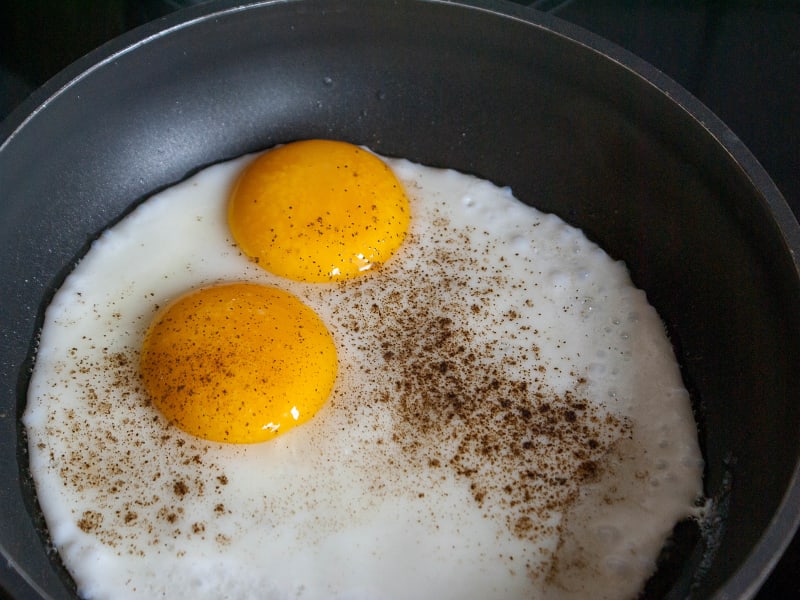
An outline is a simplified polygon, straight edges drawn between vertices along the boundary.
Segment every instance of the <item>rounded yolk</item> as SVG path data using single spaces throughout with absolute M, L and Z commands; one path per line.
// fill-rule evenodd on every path
M 153 403 L 169 420 L 188 433 L 212 441 L 235 443 L 254 443 L 268 440 L 310 419 L 327 400 L 336 378 L 337 360 L 334 343 L 326 327 L 315 313 L 292 295 L 276 288 L 243 283 L 206 287 L 181 297 L 157 315 L 146 334 L 141 353 L 141 371 L 146 389 Z
M 385 262 L 401 245 L 409 225 L 409 204 L 402 186 L 388 166 L 374 154 L 348 143 L 324 140 L 308 140 L 288 144 L 264 153 L 244 170 L 233 190 L 228 204 L 228 222 L 234 238 L 243 252 L 268 271 L 292 279 L 307 282 L 324 282 L 355 277 Z

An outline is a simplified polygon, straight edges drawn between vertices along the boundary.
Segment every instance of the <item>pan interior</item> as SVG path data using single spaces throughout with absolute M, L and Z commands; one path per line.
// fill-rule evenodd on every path
M 9 136 L 0 148 L 0 180 L 4 194 L 0 234 L 6 249 L 0 267 L 8 285 L 2 295 L 3 451 L 17 460 L 2 463 L 4 512 L 0 524 L 3 548 L 44 597 L 70 598 L 74 588 L 48 547 L 25 466 L 24 432 L 18 426 L 36 334 L 45 304 L 91 239 L 142 199 L 203 166 L 292 139 L 328 137 L 364 144 L 383 154 L 468 172 L 511 187 L 517 197 L 580 227 L 614 257 L 623 259 L 666 323 L 694 401 L 707 463 L 706 492 L 727 510 L 713 538 L 681 526 L 661 570 L 648 589 L 652 595 L 708 595 L 745 568 L 756 581 L 771 559 L 757 544 L 774 517 L 788 539 L 798 517 L 780 504 L 796 470 L 800 424 L 799 392 L 800 316 L 786 308 L 800 305 L 800 288 L 791 249 L 798 250 L 797 226 L 772 185 L 749 154 L 706 110 L 653 70 L 615 48 L 550 18 L 505 5 L 460 5 L 436 2 L 385 3 L 311 0 L 237 6 L 234 1 L 191 10 L 124 36 L 68 70 L 44 90 L 54 95 L 24 122 L 18 111 L 5 125 Z

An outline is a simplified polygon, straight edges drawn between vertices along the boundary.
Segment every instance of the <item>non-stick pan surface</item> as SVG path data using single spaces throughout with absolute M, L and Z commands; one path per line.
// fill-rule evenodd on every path
M 512 187 L 518 197 L 581 227 L 613 256 L 623 260 L 666 322 L 693 398 L 707 465 L 704 487 L 717 508 L 706 530 L 682 525 L 647 593 L 654 596 L 747 597 L 754 593 L 787 544 L 800 517 L 800 368 L 800 282 L 795 254 L 800 248 L 800 229 L 772 182 L 737 138 L 704 107 L 663 75 L 620 49 L 556 19 L 509 4 L 487 2 L 309 0 L 250 4 L 226 1 L 184 11 L 148 25 L 106 45 L 52 80 L 5 121 L 0 132 L 0 274 L 2 281 L 0 368 L 0 551 L 4 555 L 0 583 L 16 597 L 73 598 L 75 588 L 49 547 L 26 466 L 25 435 L 19 423 L 37 331 L 47 302 L 91 240 L 145 197 L 207 164 L 295 139 L 326 136 L 366 145 L 381 153 L 466 171 Z

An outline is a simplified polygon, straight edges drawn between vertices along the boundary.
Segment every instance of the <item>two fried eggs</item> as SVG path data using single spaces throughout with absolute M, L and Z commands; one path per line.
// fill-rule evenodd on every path
M 389 168 L 408 196 L 407 224 L 398 213 L 377 220 L 394 224 L 363 247 L 387 249 L 336 265 L 305 259 L 277 266 L 257 248 L 238 245 L 229 226 L 229 197 L 243 170 L 275 151 L 213 166 L 148 200 L 101 236 L 67 279 L 47 310 L 24 419 L 29 438 L 31 470 L 53 543 L 85 598 L 420 598 L 634 597 L 652 571 L 659 551 L 677 520 L 693 514 L 701 489 L 702 462 L 689 400 L 661 321 L 623 268 L 574 228 L 517 201 L 509 190 L 468 175 L 385 158 L 355 174 L 339 163 L 345 187 L 369 181 L 369 168 Z M 322 401 L 297 402 L 283 392 L 280 424 L 273 414 L 231 429 L 234 417 L 194 416 L 185 424 L 154 401 L 142 346 L 156 322 L 178 303 L 203 290 L 269 291 L 319 329 L 309 338 L 303 321 L 296 354 L 275 353 L 282 369 L 322 364 L 324 374 L 294 371 L 295 385 Z M 172 390 L 203 377 L 172 365 L 156 379 L 171 378 Z M 319 236 L 316 217 L 303 219 L 307 236 Z M 344 223 L 331 225 L 344 238 L 359 239 Z M 253 422 L 267 441 L 251 439 Z M 255 379 L 268 385 L 270 368 Z M 375 223 L 368 204 L 364 224 Z M 200 328 L 195 342 L 210 337 Z M 240 330 L 258 328 L 245 320 Z

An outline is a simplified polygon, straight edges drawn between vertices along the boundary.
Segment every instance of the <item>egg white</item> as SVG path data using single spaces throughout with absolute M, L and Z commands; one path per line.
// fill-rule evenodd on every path
M 236 175 L 252 156 L 207 168 L 145 202 L 98 239 L 60 289 L 47 310 L 24 416 L 30 447 L 30 468 L 53 543 L 85 598 L 421 598 L 634 597 L 654 568 L 655 558 L 676 521 L 692 514 L 701 489 L 702 462 L 688 396 L 660 319 L 624 269 L 576 229 L 517 201 L 510 191 L 468 175 L 386 158 L 409 192 L 412 226 L 402 250 L 376 273 L 340 284 L 301 284 L 270 275 L 240 255 L 226 227 L 226 196 Z M 278 286 L 297 295 L 320 315 L 336 341 L 341 369 L 330 401 L 312 421 L 266 444 L 239 446 L 201 441 L 171 426 L 148 402 L 138 378 L 138 349 L 151 318 L 159 308 L 186 291 L 213 283 L 244 280 Z

